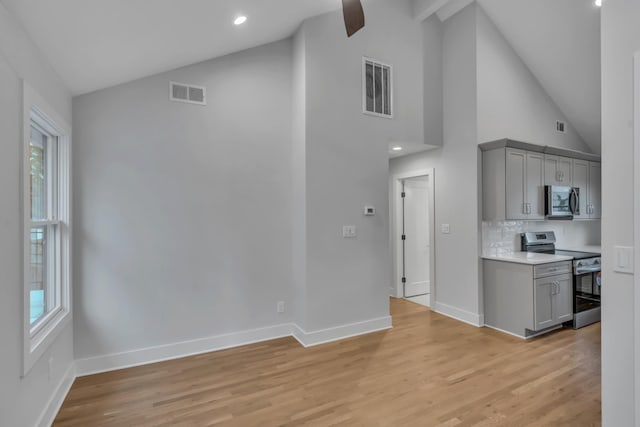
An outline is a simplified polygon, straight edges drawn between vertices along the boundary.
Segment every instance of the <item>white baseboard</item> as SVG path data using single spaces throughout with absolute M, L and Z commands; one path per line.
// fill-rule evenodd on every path
M 456 307 L 439 302 L 432 302 L 434 311 L 438 313 L 455 319 L 474 326 L 479 327 L 484 324 L 484 316 L 479 314 L 470 312 Z
M 291 329 L 293 337 L 297 339 L 304 347 L 308 347 L 374 332 L 392 328 L 392 321 L 391 316 L 383 317 L 355 323 L 309 332 L 305 331 L 297 325 L 293 324 Z
M 254 329 L 228 334 L 152 347 L 135 350 L 126 352 L 76 360 L 76 368 L 77 376 L 82 376 L 142 365 L 225 349 L 274 339 L 291 336 L 291 324 L 287 323 L 269 327 Z
M 45 408 L 41 414 L 36 424 L 39 427 L 50 427 L 53 423 L 76 377 L 75 366 L 73 362 L 64 375 L 54 393 L 49 400 Z

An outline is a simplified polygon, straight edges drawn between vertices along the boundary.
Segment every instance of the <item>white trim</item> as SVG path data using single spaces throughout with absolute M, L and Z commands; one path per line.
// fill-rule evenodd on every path
M 379 318 L 360 322 L 309 332 L 305 331 L 297 325 L 293 324 L 291 330 L 293 337 L 301 343 L 305 348 L 357 336 L 392 328 L 392 320 L 391 315 Z
M 39 417 L 35 425 L 39 427 L 48 427 L 52 425 L 76 378 L 75 368 L 75 364 L 72 363 L 64 375 L 55 391 L 49 400 L 46 406 Z
M 640 191 L 640 50 L 634 54 L 634 110 L 633 114 L 634 122 L 634 196 L 634 249 L 634 279 L 634 330 L 635 334 L 634 341 L 634 369 L 635 379 L 634 383 L 635 393 L 635 417 L 636 423 L 640 423 L 640 250 L 636 249 L 640 247 L 640 197 L 637 196 L 637 192 Z
M 484 316 L 480 314 L 474 313 L 449 305 L 440 302 L 431 303 L 437 313 L 441 314 L 471 325 L 473 326 L 480 327 L 484 325 Z
M 401 222 L 402 216 L 400 197 L 402 190 L 402 181 L 406 179 L 426 176 L 428 177 L 429 207 L 429 244 L 430 248 L 429 255 L 430 260 L 429 279 L 430 299 L 432 307 L 436 300 L 436 284 L 435 275 L 436 267 L 435 258 L 436 254 L 435 237 L 435 171 L 432 167 L 408 172 L 399 173 L 391 176 L 391 199 L 389 204 L 390 212 L 390 246 L 392 253 L 392 267 L 393 281 L 391 287 L 395 292 L 395 298 L 403 298 L 400 266 L 402 262 L 402 255 L 400 241 L 402 230 Z
M 420 21 L 423 21 L 435 13 L 440 9 L 444 7 L 450 0 L 413 0 L 413 10 L 414 18 Z
M 466 7 L 471 4 L 475 0 L 448 0 L 436 13 L 441 22 L 445 21 Z
M 498 331 L 512 336 L 518 338 L 526 340 L 540 336 L 552 331 L 560 329 L 564 326 L 561 325 L 556 325 L 555 327 L 551 327 L 542 331 L 528 336 L 524 336 L 508 331 L 486 324 L 482 326 L 484 327 Z
M 76 368 L 77 376 L 82 376 L 121 369 L 169 360 L 241 346 L 285 337 L 292 335 L 291 324 L 287 323 L 263 328 L 252 329 L 238 332 L 181 342 L 145 348 L 119 353 L 76 360 Z
M 23 97 L 22 132 L 21 136 L 22 146 L 22 163 L 20 186 L 22 196 L 21 215 L 23 235 L 21 249 L 23 266 L 22 271 L 23 300 L 22 309 L 23 328 L 22 339 L 23 343 L 22 376 L 25 376 L 69 322 L 71 318 L 72 303 L 71 298 L 71 275 L 72 270 L 71 247 L 72 238 L 71 231 L 71 128 L 61 116 L 36 92 L 23 79 L 22 83 Z M 60 285 L 60 306 L 55 314 L 50 315 L 46 322 L 38 325 L 40 329 L 31 337 L 33 330 L 30 323 L 30 271 L 27 260 L 30 256 L 30 228 L 32 224 L 30 216 L 30 199 L 26 186 L 30 170 L 29 153 L 31 122 L 35 115 L 50 132 L 58 137 L 57 148 L 58 155 L 57 162 L 57 196 L 58 202 L 53 213 L 52 223 L 58 223 L 59 244 L 56 255 L 60 258 L 61 271 L 57 272 Z

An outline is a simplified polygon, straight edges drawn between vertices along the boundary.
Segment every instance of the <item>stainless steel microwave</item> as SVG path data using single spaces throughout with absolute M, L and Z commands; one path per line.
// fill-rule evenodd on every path
M 545 217 L 549 219 L 562 219 L 569 220 L 573 219 L 573 215 L 580 215 L 579 207 L 580 205 L 579 201 L 580 193 L 579 188 L 566 186 L 545 186 Z

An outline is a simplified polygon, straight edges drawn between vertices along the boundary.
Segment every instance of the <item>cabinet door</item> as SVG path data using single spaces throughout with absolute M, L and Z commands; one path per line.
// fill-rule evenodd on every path
M 580 197 L 579 202 L 580 215 L 574 215 L 574 219 L 585 219 L 589 218 L 589 212 L 587 208 L 589 201 L 589 162 L 584 160 L 573 159 L 573 187 L 579 188 L 579 193 Z
M 553 283 L 553 280 L 545 278 L 546 279 L 538 279 L 534 281 L 535 290 L 534 291 L 534 320 L 535 330 L 539 330 L 555 325 L 552 300 L 554 297 L 553 293 L 555 287 Z
M 573 291 L 572 276 L 568 275 L 555 278 L 557 283 L 555 296 L 553 299 L 553 316 L 556 324 L 562 323 L 573 319 Z
M 506 219 L 528 219 L 525 195 L 525 179 L 527 159 L 527 154 L 525 151 L 513 149 L 506 149 L 506 181 L 505 185 L 506 209 Z
M 572 186 L 572 159 L 565 157 L 558 157 L 558 162 L 557 166 L 561 180 L 560 181 L 560 185 L 565 186 Z
M 555 324 L 553 316 L 553 306 L 552 302 L 554 289 L 553 281 L 546 279 L 539 279 L 534 281 L 535 286 L 534 315 L 534 324 L 536 328 L 536 331 L 546 328 Z
M 572 180 L 572 159 L 565 157 L 550 155 L 544 155 L 544 185 L 571 186 Z
M 549 155 L 544 155 L 544 171 L 545 175 L 544 182 L 545 185 L 561 185 L 560 174 L 560 169 L 558 163 L 559 158 L 557 156 Z
M 536 220 L 544 219 L 544 157 L 541 153 L 526 152 L 526 177 L 525 202 L 528 203 L 528 212 L 527 219 Z
M 598 162 L 589 162 L 589 203 L 591 206 L 589 218 L 601 219 L 601 164 Z

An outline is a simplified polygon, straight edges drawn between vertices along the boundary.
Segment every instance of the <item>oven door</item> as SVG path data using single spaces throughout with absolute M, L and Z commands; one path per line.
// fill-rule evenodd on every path
M 601 298 L 600 273 L 599 271 L 574 275 L 574 281 L 575 303 L 574 312 L 578 313 L 601 307 L 600 306 Z

